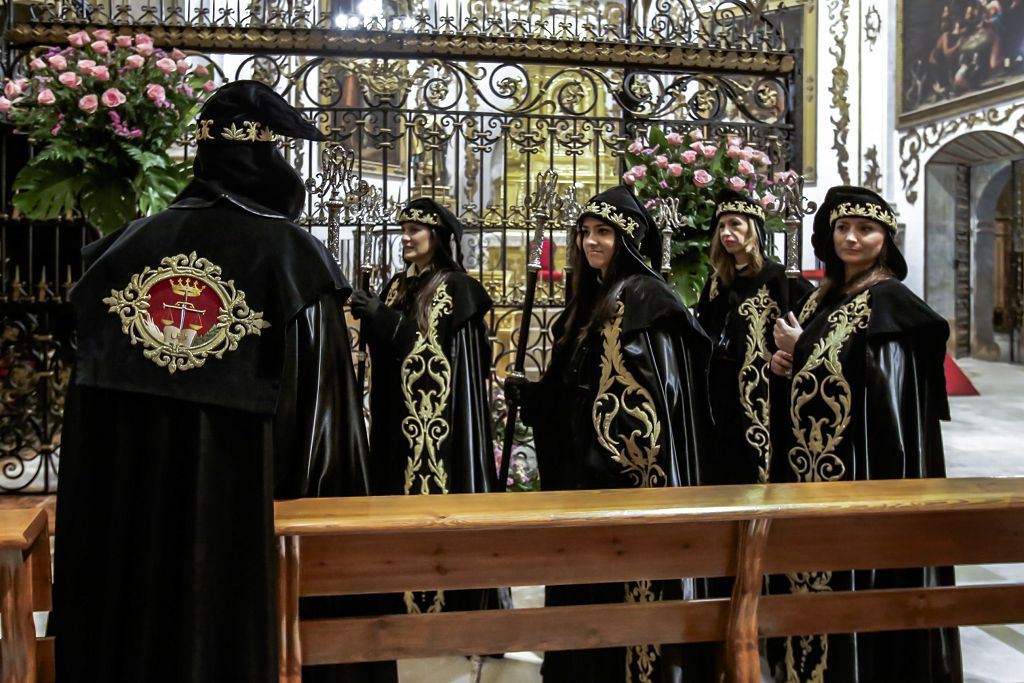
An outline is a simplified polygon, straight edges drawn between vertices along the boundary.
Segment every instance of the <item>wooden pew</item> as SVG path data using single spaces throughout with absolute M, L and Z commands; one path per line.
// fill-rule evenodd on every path
M 51 607 L 51 582 L 50 541 L 46 510 L 38 509 L 0 509 L 0 622 L 3 626 L 0 641 L 0 679 L 5 683 L 34 683 L 54 680 L 52 639 L 44 639 L 37 645 L 32 611 L 49 611 Z
M 293 500 L 276 503 L 279 552 L 280 681 L 298 683 L 302 665 L 492 652 L 606 647 L 632 644 L 725 641 L 728 676 L 738 683 L 759 682 L 758 637 L 1023 622 L 1024 584 L 760 596 L 764 575 L 787 572 L 1024 562 L 1024 478 L 991 479 L 945 479 L 671 489 Z M 586 583 L 724 575 L 737 576 L 732 599 L 522 609 L 499 611 L 309 620 L 298 620 L 299 597 L 522 585 Z

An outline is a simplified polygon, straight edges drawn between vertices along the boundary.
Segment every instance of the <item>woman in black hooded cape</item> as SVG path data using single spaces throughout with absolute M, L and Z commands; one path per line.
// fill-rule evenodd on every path
M 581 235 L 573 245 L 579 266 L 574 275 L 574 297 L 554 326 L 555 345 L 551 364 L 538 384 L 506 380 L 509 395 L 523 406 L 524 421 L 534 429 L 542 487 L 547 490 L 688 486 L 700 483 L 701 467 L 710 448 L 711 425 L 706 377 L 710 343 L 676 295 L 642 257 L 641 247 L 649 249 L 656 270 L 661 260 L 660 237 L 651 218 L 630 189 L 619 186 L 598 194 L 583 206 L 578 233 L 602 232 L 608 240 L 602 248 L 613 252 L 606 268 L 593 267 L 591 237 Z M 585 681 L 589 683 L 711 681 L 708 647 L 638 644 L 630 647 L 546 653 L 542 672 L 546 681 Z M 653 581 L 639 580 L 627 583 L 546 587 L 547 606 L 693 598 L 692 580 Z
M 894 240 L 898 225 L 892 208 L 878 194 L 863 188 L 844 186 L 830 188 L 815 217 L 812 241 L 816 255 L 825 265 L 826 281 L 800 305 L 799 326 L 777 323 L 778 351 L 772 359 L 772 372 L 791 375 L 790 420 L 792 428 L 788 450 L 778 456 L 777 481 L 804 482 L 945 477 L 940 421 L 950 419 L 943 366 L 949 324 L 902 284 L 908 267 Z M 796 636 L 771 643 L 770 654 L 774 665 L 791 683 L 872 683 L 885 680 L 906 683 L 957 683 L 963 679 L 956 628 L 872 633 Z M 953 584 L 952 567 L 799 573 L 773 579 L 773 591 L 792 592 L 924 587 Z

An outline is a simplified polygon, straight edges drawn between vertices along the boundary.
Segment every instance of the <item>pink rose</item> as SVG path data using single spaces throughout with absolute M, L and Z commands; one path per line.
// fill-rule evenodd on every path
M 12 104 L 10 100 L 5 97 L 0 96 L 0 113 L 7 113 L 10 109 Z
M 633 154 L 639 154 L 643 149 L 643 144 L 638 140 L 636 140 L 627 147 L 628 151 Z
M 70 88 L 76 88 L 81 84 L 82 80 L 78 74 L 71 71 L 66 71 L 58 77 L 59 82 Z
M 198 76 L 204 77 L 209 74 L 209 70 L 203 65 L 199 65 L 195 67 L 194 73 Z
M 727 136 L 727 143 L 729 146 L 742 147 L 743 143 L 743 138 L 735 134 L 731 134 Z
M 647 167 L 644 165 L 636 165 L 629 171 L 638 179 L 646 177 L 647 173 Z
M 202 86 L 203 90 L 207 92 L 211 92 L 215 90 L 216 86 L 213 80 L 209 80 L 204 82 Z
M 146 96 L 152 100 L 158 102 L 166 99 L 165 89 L 160 85 L 151 83 L 146 85 Z
M 682 136 L 677 132 L 671 132 L 666 135 L 666 140 L 669 144 L 673 146 L 679 146 L 682 142 Z
M 728 181 L 729 185 L 736 191 L 740 191 L 745 188 L 746 184 L 744 180 L 737 176 L 732 176 Z
M 178 73 L 183 75 L 187 73 L 191 66 L 188 62 L 183 60 L 179 60 L 176 64 Z
M 46 68 L 46 63 L 40 58 L 35 58 L 30 62 L 29 67 L 33 71 L 39 71 Z
M 683 169 L 682 165 L 677 163 L 669 164 L 668 169 L 669 175 L 673 177 L 678 177 L 682 175 Z
M 135 34 L 135 40 L 138 45 L 146 44 L 153 45 L 153 38 L 146 34 Z
M 693 178 L 694 184 L 701 188 L 705 188 L 713 181 L 713 177 L 705 170 L 701 169 L 696 172 Z
M 4 95 L 12 100 L 21 95 L 23 91 L 21 86 L 15 81 L 8 81 L 4 87 Z
M 89 34 L 84 31 L 79 31 L 69 35 L 68 40 L 69 44 L 77 48 L 81 48 L 91 40 Z
M 628 185 L 633 185 L 637 181 L 637 177 L 631 172 L 626 172 L 622 178 L 624 183 Z
M 98 54 L 103 55 L 109 54 L 110 50 L 109 46 L 107 42 L 102 40 L 98 40 L 90 44 L 92 49 Z
M 79 108 L 83 111 L 90 114 L 96 111 L 98 107 L 98 97 L 93 94 L 88 94 L 79 99 L 78 104 Z
M 656 199 L 653 198 L 648 200 L 644 203 L 644 207 L 649 210 L 653 209 L 658 203 Z
M 695 162 L 697 158 L 697 152 L 692 150 L 688 150 L 681 155 L 684 162 L 691 164 Z
M 82 74 L 86 76 L 91 75 L 93 70 L 96 65 L 95 61 L 91 60 L 79 60 L 76 65 L 76 66 Z
M 742 175 L 749 175 L 753 173 L 755 169 L 752 163 L 745 160 L 741 160 L 738 165 L 738 172 Z
M 145 57 L 151 56 L 153 54 L 154 48 L 151 43 L 139 43 L 135 48 L 137 52 Z
M 121 91 L 116 88 L 110 88 L 102 93 L 101 100 L 104 105 L 109 108 L 114 108 L 122 104 L 126 101 L 126 97 Z
M 730 158 L 735 159 L 741 157 L 741 150 L 738 146 L 730 145 L 727 149 L 726 155 Z
M 93 31 L 93 36 L 95 40 L 110 42 L 114 40 L 114 36 L 112 32 L 106 29 L 101 29 Z
M 703 140 L 703 132 L 699 129 L 692 129 L 689 133 L 689 137 L 691 141 L 698 141 Z
M 777 199 L 771 192 L 767 192 L 761 197 L 760 202 L 762 208 L 767 208 L 771 205 L 775 204 Z
M 755 150 L 748 146 L 742 148 L 741 153 L 741 159 L 748 161 L 752 159 L 755 153 Z
M 98 81 L 102 82 L 106 81 L 110 79 L 110 74 L 107 66 L 98 66 L 92 69 L 91 76 Z
M 126 48 L 132 46 L 132 37 L 127 35 L 117 35 L 115 41 L 117 46 Z
M 669 163 L 668 157 L 664 155 L 658 155 L 655 160 L 657 165 L 660 169 L 665 169 L 668 167 Z
M 64 71 L 67 67 L 67 63 L 66 58 L 60 55 L 53 55 L 47 60 L 51 67 L 52 67 L 58 71 Z
M 771 160 L 769 156 L 765 153 L 760 151 L 755 154 L 754 161 L 761 166 L 767 166 L 771 164 Z
M 712 145 L 708 145 L 704 147 L 703 153 L 705 157 L 710 159 L 716 155 L 718 150 L 717 146 Z
M 169 74 L 175 71 L 177 67 L 175 61 L 166 57 L 158 60 L 156 63 L 157 68 L 165 74 Z
M 134 69 L 141 68 L 145 62 L 145 58 L 137 54 L 128 56 L 126 60 L 126 64 L 129 68 Z
M 690 149 L 700 154 L 704 154 L 704 145 L 701 141 L 697 141 L 690 144 Z
M 49 105 L 53 104 L 56 100 L 54 93 L 49 88 L 42 88 L 37 97 L 37 102 L 41 105 Z
M 171 51 L 171 58 L 177 61 L 184 60 L 187 54 L 176 48 Z
M 659 182 L 659 187 L 666 190 L 670 188 L 669 187 L 668 182 L 663 180 Z

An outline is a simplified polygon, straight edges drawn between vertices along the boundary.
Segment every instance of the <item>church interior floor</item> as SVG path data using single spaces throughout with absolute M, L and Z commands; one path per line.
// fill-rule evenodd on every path
M 952 477 L 983 476 L 1024 476 L 1024 454 L 1019 447 L 1024 433 L 1024 366 L 960 359 L 958 363 L 980 392 L 980 397 L 951 397 L 952 421 L 943 425 L 948 475 Z M 961 628 L 961 637 L 964 665 L 965 683 L 1024 683 L 1024 624 Z M 471 663 L 462 656 L 401 661 L 399 667 L 401 683 L 471 683 Z M 517 653 L 500 660 L 484 660 L 481 683 L 539 683 L 539 657 L 533 653 Z M 1024 565 L 986 565 L 957 568 L 957 581 L 962 584 L 1011 582 L 1024 583 Z M 516 608 L 540 606 L 543 592 L 534 586 L 513 590 L 513 600 Z

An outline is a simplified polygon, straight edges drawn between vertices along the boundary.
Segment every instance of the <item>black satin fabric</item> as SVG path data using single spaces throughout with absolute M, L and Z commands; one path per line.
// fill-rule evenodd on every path
M 854 333 L 839 356 L 843 378 L 849 383 L 852 395 L 850 422 L 836 451 L 845 468 L 844 480 L 945 477 L 945 470 L 940 421 L 949 417 L 942 364 L 948 325 L 899 282 L 891 279 L 870 288 L 871 319 L 867 327 Z M 828 665 L 821 683 L 872 683 L 889 680 L 911 683 L 961 683 L 963 679 L 958 633 L 956 628 L 874 633 L 828 635 Z M 954 584 L 952 567 L 833 572 L 829 584 L 832 590 L 928 587 Z M 837 328 L 828 317 L 855 297 L 838 295 L 823 303 L 805 328 L 795 351 L 794 376 L 801 370 L 813 346 Z M 784 639 L 769 643 L 769 655 L 774 667 L 784 671 Z M 795 481 L 799 480 L 792 466 L 776 468 L 777 480 Z M 789 583 L 785 577 L 771 577 L 771 592 L 789 592 Z M 831 410 L 818 396 L 805 405 L 811 410 Z M 821 645 L 815 644 L 811 657 L 821 657 Z
M 710 412 L 707 400 L 707 360 L 710 345 L 704 333 L 663 282 L 643 275 L 629 277 L 620 297 L 625 306 L 623 328 L 619 346 L 626 368 L 650 395 L 660 424 L 658 463 L 666 474 L 662 486 L 686 486 L 700 484 L 702 466 L 713 451 Z M 601 375 L 602 338 L 596 333 L 557 348 L 550 366 L 541 381 L 523 391 L 523 420 L 533 427 L 543 490 L 630 488 L 637 485 L 598 443 L 592 415 Z M 545 681 L 586 681 L 596 683 L 628 682 L 625 647 L 590 650 L 547 652 L 542 671 Z M 653 680 L 658 683 L 703 682 L 714 680 L 710 648 L 699 646 L 661 645 Z M 545 603 L 549 606 L 624 602 L 624 583 L 546 587 Z M 653 581 L 651 592 L 666 600 L 698 597 L 693 580 Z M 621 410 L 612 429 L 626 434 L 637 426 Z
M 447 493 L 485 493 L 495 491 L 497 482 L 488 387 L 491 364 L 491 348 L 484 316 L 492 302 L 475 279 L 461 271 L 448 271 L 444 284 L 452 300 L 452 310 L 438 320 L 438 340 L 451 369 L 447 406 L 442 414 L 449 431 L 436 452 L 447 476 Z M 373 313 L 363 318 L 362 327 L 371 355 L 370 378 L 370 414 L 371 490 L 374 495 L 403 495 L 405 491 L 405 473 L 413 452 L 401 426 L 409 413 L 402 390 L 402 364 L 412 352 L 419 333 L 415 312 L 415 295 L 431 276 L 424 275 L 407 281 L 407 294 L 392 307 L 383 304 Z M 510 606 L 508 589 L 445 591 L 444 611 L 474 610 Z M 400 596 L 392 596 L 388 612 L 405 612 L 406 608 Z M 406 273 L 401 273 L 386 286 L 382 295 L 383 299 Z M 418 598 L 430 603 L 433 593 L 419 593 Z M 417 485 L 409 492 L 413 495 L 421 493 Z M 431 487 L 431 494 L 442 493 L 435 487 Z
M 721 427 L 717 431 L 719 449 L 702 482 L 706 484 L 746 484 L 759 483 L 759 462 L 766 459 L 769 469 L 772 456 L 770 437 L 764 455 L 747 439 L 748 430 L 758 428 L 742 405 L 741 373 L 746 366 L 746 355 L 754 334 L 759 337 L 768 355 L 757 358 L 756 362 L 767 379 L 757 382 L 750 396 L 751 410 L 757 410 L 761 401 L 767 401 L 769 408 L 769 435 L 776 415 L 771 407 L 788 398 L 779 391 L 786 388 L 773 380 L 774 376 L 768 369 L 768 359 L 776 350 L 773 334 L 775 320 L 789 311 L 789 284 L 783 265 L 766 259 L 761 270 L 752 277 L 738 276 L 729 286 L 709 278 L 695 309 L 697 319 L 712 341 L 713 347 L 709 378 L 711 405 L 715 423 Z M 739 311 L 741 305 L 757 296 L 763 287 L 769 299 L 759 304 L 758 313 L 765 312 L 764 324 L 759 330 L 753 329 L 753 320 Z M 713 299 L 711 295 L 713 286 L 717 291 Z
M 58 679 L 62 681 L 205 683 L 212 680 L 245 683 L 277 681 L 276 556 L 273 529 L 274 496 L 361 495 L 366 491 L 366 445 L 351 363 L 339 292 L 326 292 L 287 325 L 280 406 L 274 415 L 74 384 L 68 399 L 63 436 L 61 490 L 58 499 L 54 607 Z

